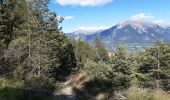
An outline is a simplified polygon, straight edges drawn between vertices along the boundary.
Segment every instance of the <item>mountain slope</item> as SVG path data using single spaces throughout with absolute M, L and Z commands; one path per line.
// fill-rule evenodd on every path
M 170 41 L 170 27 L 166 28 L 163 27 L 153 23 L 147 22 L 138 21 L 130 20 L 131 21 L 126 21 L 118 24 L 108 29 L 102 31 L 87 35 L 88 34 L 79 33 L 77 36 L 75 33 L 71 33 L 74 34 L 71 38 L 79 39 L 82 40 L 86 40 L 90 43 L 92 43 L 94 38 L 97 36 L 98 36 L 105 45 L 110 51 L 114 49 L 115 47 L 116 46 L 122 43 L 123 44 L 127 45 L 128 49 L 132 51 L 138 50 L 151 44 L 157 40 L 160 39 L 164 40 L 166 42 Z M 68 34 L 66 35 L 69 37 L 70 34 Z

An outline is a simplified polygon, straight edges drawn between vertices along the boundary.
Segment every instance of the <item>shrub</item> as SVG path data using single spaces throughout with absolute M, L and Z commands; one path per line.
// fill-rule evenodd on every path
M 25 80 L 24 84 L 25 88 L 29 89 L 42 90 L 53 91 L 54 90 L 54 86 L 52 80 L 47 79 L 49 78 L 43 77 L 32 77 L 32 78 Z

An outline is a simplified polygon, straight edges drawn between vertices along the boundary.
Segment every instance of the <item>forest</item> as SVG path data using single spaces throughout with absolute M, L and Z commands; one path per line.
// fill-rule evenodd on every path
M 95 38 L 92 45 L 85 41 L 71 39 L 66 37 L 65 33 L 62 30 L 61 24 L 65 17 L 57 17 L 56 13 L 49 10 L 48 7 L 49 0 L 0 0 L 0 100 L 170 100 L 170 43 L 166 43 L 161 40 L 157 40 L 154 44 L 137 52 L 128 52 L 125 45 L 121 44 L 115 48 L 112 52 L 108 52 L 104 45 L 98 37 Z

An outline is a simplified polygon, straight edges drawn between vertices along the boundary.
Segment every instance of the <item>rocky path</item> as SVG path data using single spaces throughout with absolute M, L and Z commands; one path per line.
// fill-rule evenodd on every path
M 67 82 L 61 83 L 59 87 L 60 87 L 60 89 L 55 91 L 54 94 L 55 95 L 59 97 L 56 99 L 61 100 L 76 100 L 77 93 L 76 93 L 75 89 L 81 90 L 82 86 L 83 88 L 83 83 L 89 80 L 86 76 L 85 78 L 86 74 L 82 73 L 84 74 L 81 73 L 81 74 L 76 75 L 71 78 Z M 84 91 L 82 91 L 85 96 L 89 98 L 88 100 L 95 100 L 92 95 L 91 95 Z

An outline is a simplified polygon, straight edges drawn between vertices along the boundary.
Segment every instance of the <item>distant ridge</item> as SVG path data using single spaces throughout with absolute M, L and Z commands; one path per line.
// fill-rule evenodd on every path
M 151 44 L 156 41 L 156 40 L 161 39 L 165 42 L 170 42 L 170 27 L 164 27 L 160 25 L 154 23 L 141 21 L 132 20 L 128 20 L 117 24 L 114 26 L 108 29 L 91 33 L 89 34 L 87 31 L 86 33 L 80 32 L 74 32 L 66 34 L 69 37 L 78 40 L 85 40 L 89 42 L 89 43 L 93 43 L 94 38 L 97 36 L 98 36 L 105 45 L 109 51 L 110 51 L 114 50 L 115 46 L 119 45 L 120 44 L 125 44 L 130 51 L 137 51 Z

